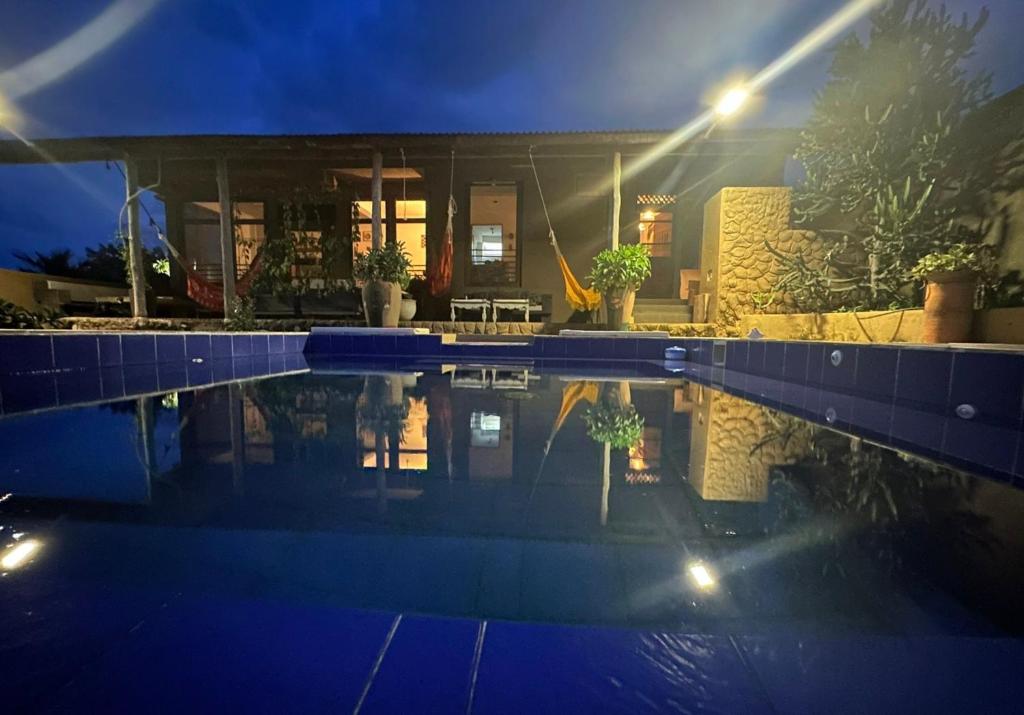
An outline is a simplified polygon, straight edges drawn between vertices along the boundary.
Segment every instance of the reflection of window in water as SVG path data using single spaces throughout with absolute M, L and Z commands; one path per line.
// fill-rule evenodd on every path
M 498 447 L 500 442 L 501 420 L 500 415 L 474 411 L 471 416 L 471 447 Z
M 428 467 L 427 445 L 428 441 L 427 431 L 429 416 L 426 398 L 410 398 L 408 415 L 402 423 L 402 430 L 399 437 L 397 469 L 412 471 L 426 471 Z M 360 423 L 357 427 L 361 448 L 361 467 L 369 469 L 376 469 L 375 430 L 364 428 Z M 383 435 L 385 448 L 384 469 L 391 469 L 391 435 Z
M 629 459 L 626 480 L 628 484 L 650 484 L 660 482 L 660 475 L 662 448 L 662 428 L 645 426 L 642 437 L 638 443 L 630 447 L 628 455 Z

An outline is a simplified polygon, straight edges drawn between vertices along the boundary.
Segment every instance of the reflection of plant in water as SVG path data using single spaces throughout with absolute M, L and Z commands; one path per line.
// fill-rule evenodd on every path
M 342 420 L 346 412 L 351 415 L 352 405 L 357 395 L 357 383 L 306 375 L 300 380 L 296 378 L 280 378 L 249 383 L 244 386 L 245 394 L 257 406 L 272 433 L 311 435 L 322 439 L 328 436 L 327 430 L 309 430 L 305 428 L 311 417 L 331 423 Z
M 644 421 L 631 402 L 631 390 L 628 380 L 615 383 L 603 383 L 597 402 L 582 415 L 587 428 L 588 436 L 596 442 L 609 444 L 614 449 L 628 449 L 639 443 L 643 435 Z
M 834 569 L 844 576 L 841 564 L 847 549 L 854 544 L 891 573 L 903 571 L 907 562 L 939 558 L 974 547 L 991 548 L 992 542 L 986 519 L 970 509 L 975 482 L 966 475 L 897 451 L 825 429 L 814 428 L 811 452 L 796 464 L 774 470 L 771 489 L 775 503 L 775 522 L 769 531 L 789 531 L 795 525 L 806 527 L 811 517 L 815 515 L 808 538 L 817 543 L 832 545 L 834 559 L 823 564 L 823 575 Z

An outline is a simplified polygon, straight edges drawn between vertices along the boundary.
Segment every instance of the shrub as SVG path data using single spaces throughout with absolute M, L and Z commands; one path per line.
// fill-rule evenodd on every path
M 651 266 L 650 255 L 646 246 L 641 244 L 625 244 L 616 249 L 605 249 L 594 257 L 589 278 L 593 289 L 603 293 L 615 290 L 628 289 L 636 290 L 651 274 Z
M 583 414 L 583 419 L 587 426 L 588 436 L 596 442 L 609 443 L 612 448 L 623 449 L 633 446 L 641 439 L 644 425 L 644 420 L 632 405 L 621 405 L 606 401 L 602 401 L 589 409 Z
M 229 317 L 225 321 L 225 326 L 226 330 L 234 332 L 251 332 L 258 329 L 258 325 L 255 317 L 255 309 L 254 300 L 250 297 L 236 297 L 231 301 L 231 308 Z
M 54 311 L 33 312 L 6 301 L 0 301 L 0 329 L 31 329 L 60 328 L 64 327 L 61 322 L 61 313 Z
M 910 272 L 916 279 L 927 280 L 929 276 L 939 273 L 948 273 L 967 270 L 982 275 L 987 275 L 993 273 L 995 269 L 994 261 L 987 247 L 978 245 L 972 247 L 960 242 L 950 247 L 947 251 L 930 253 L 922 257 Z
M 365 253 L 358 253 L 353 263 L 353 276 L 359 281 L 364 282 L 381 281 L 400 284 L 404 290 L 408 287 L 410 279 L 408 271 L 411 264 L 408 256 L 405 252 L 402 243 L 386 244 L 378 249 L 372 249 Z

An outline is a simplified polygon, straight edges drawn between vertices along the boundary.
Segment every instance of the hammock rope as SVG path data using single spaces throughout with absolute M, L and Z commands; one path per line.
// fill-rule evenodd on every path
M 565 297 L 570 306 L 577 311 L 592 312 L 600 306 L 602 298 L 600 293 L 582 285 L 573 273 L 560 249 L 551 220 L 534 159 L 533 152 L 534 147 L 530 146 L 528 150 L 528 156 L 548 228 L 550 242 L 554 250 L 562 274 L 565 287 Z

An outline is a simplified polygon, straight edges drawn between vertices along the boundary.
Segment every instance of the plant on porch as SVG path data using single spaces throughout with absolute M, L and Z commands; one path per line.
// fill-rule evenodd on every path
M 614 249 L 605 249 L 594 257 L 589 278 L 592 288 L 603 295 L 607 312 L 608 329 L 619 330 L 630 320 L 636 291 L 651 274 L 651 266 L 650 255 L 646 246 L 642 244 L 626 244 Z
M 364 310 L 368 324 L 372 327 L 394 327 L 398 325 L 402 299 L 402 291 L 409 286 L 410 279 L 409 270 L 411 263 L 402 243 L 389 243 L 377 248 L 372 248 L 367 252 L 357 254 L 353 264 L 353 276 L 361 285 Z
M 308 196 L 282 203 L 280 230 L 270 231 L 261 246 L 247 246 L 259 251 L 260 269 L 252 285 L 258 293 L 269 294 L 292 304 L 295 317 L 303 316 L 303 297 L 308 295 L 329 296 L 350 288 L 350 282 L 339 277 L 342 258 L 350 248 L 349 240 L 338 232 L 335 226 L 324 219 L 315 196 Z M 236 223 L 236 243 L 246 248 L 246 240 L 239 235 Z
M 923 0 L 894 0 L 873 14 L 867 44 L 851 33 L 835 50 L 828 83 L 817 97 L 812 116 L 802 134 L 796 156 L 806 169 L 806 179 L 793 190 L 793 215 L 799 225 L 814 229 L 825 242 L 825 257 L 814 265 L 775 253 L 787 270 L 775 290 L 791 296 L 799 308 L 813 310 L 899 308 L 921 303 L 921 291 L 910 271 L 924 255 L 960 243 L 977 244 L 984 234 L 984 225 L 969 225 L 957 219 L 976 214 L 981 192 L 990 187 L 989 167 L 973 146 L 975 139 L 964 130 L 964 118 L 989 100 L 989 74 L 969 75 L 963 67 L 989 14 L 983 8 L 973 24 L 965 17 L 956 23 L 944 8 L 930 9 Z

